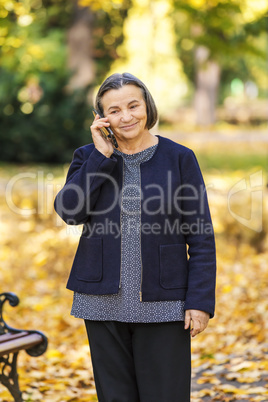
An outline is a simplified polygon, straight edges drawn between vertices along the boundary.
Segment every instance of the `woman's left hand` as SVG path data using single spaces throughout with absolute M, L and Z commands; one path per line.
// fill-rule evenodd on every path
M 202 332 L 207 326 L 209 321 L 210 315 L 206 312 L 198 310 L 186 310 L 185 315 L 185 329 L 191 328 L 190 333 L 192 337 L 194 337 L 198 334 Z

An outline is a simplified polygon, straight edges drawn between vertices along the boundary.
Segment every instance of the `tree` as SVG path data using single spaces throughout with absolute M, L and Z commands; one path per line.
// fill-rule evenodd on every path
M 132 4 L 132 0 L 78 0 L 78 6 L 84 9 L 88 9 L 91 14 L 93 13 L 92 30 L 92 38 L 93 42 L 92 53 L 93 59 L 95 63 L 96 75 L 95 83 L 100 84 L 108 73 L 109 73 L 112 63 L 120 57 L 118 49 L 124 40 L 123 26 Z
M 157 105 L 160 117 L 173 113 L 181 104 L 187 92 L 187 79 L 183 71 L 181 61 L 178 59 L 176 51 L 176 39 L 174 31 L 172 14 L 170 15 L 171 7 L 170 0 L 133 0 L 131 10 L 124 22 L 123 30 L 124 34 L 124 40 L 118 49 L 121 57 L 117 59 L 112 63 L 111 72 L 127 71 L 137 76 L 144 81 L 152 93 Z
M 183 62 L 185 72 L 191 81 L 195 83 L 195 105 L 198 124 L 206 125 L 215 122 L 215 107 L 217 99 L 217 94 L 221 75 L 222 81 L 231 77 L 235 78 L 238 73 L 241 78 L 255 77 L 250 65 L 250 60 L 252 56 L 263 61 L 267 58 L 263 46 L 261 35 L 267 30 L 265 14 L 268 9 L 267 3 L 250 10 L 250 0 L 234 0 L 230 1 L 218 0 L 174 0 L 173 16 L 177 35 L 177 47 L 178 55 Z
M 68 67 L 72 73 L 68 86 L 69 90 L 74 90 L 78 88 L 83 88 L 95 81 L 95 65 L 93 57 L 93 27 L 94 15 L 89 7 L 80 7 L 76 0 L 73 7 L 72 22 L 67 34 L 68 54 Z
M 101 81 L 107 73 L 113 60 L 117 57 L 116 46 L 121 43 L 123 36 L 121 27 L 122 21 L 127 12 L 127 0 L 121 3 L 125 6 L 115 7 L 117 3 L 112 3 L 109 10 L 96 9 L 93 3 L 91 7 L 61 0 L 31 0 L 27 1 L 3 0 L 0 4 L 0 98 L 1 152 L 2 160 L 21 162 L 44 161 L 52 163 L 70 161 L 74 148 L 91 141 L 90 128 L 92 117 L 89 106 L 93 103 L 91 95 L 95 86 Z

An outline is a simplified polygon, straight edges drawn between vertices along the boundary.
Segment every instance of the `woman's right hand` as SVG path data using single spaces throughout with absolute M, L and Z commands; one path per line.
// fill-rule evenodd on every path
M 114 148 L 111 141 L 109 139 L 105 139 L 102 134 L 100 130 L 100 128 L 104 127 L 108 127 L 111 125 L 110 124 L 107 117 L 102 118 L 97 114 L 95 118 L 91 127 L 92 138 L 95 145 L 96 149 L 103 154 L 108 158 L 113 154 Z

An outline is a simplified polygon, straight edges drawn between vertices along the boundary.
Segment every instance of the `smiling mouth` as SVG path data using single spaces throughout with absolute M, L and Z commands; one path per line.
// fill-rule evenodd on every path
M 130 129 L 135 126 L 138 122 L 137 122 L 133 123 L 133 124 L 120 127 L 122 129 Z

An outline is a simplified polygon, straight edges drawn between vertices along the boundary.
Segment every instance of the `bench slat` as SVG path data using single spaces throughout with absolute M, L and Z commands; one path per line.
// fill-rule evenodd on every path
M 40 334 L 30 334 L 21 338 L 11 340 L 0 344 L 0 356 L 2 356 L 11 352 L 16 352 L 22 349 L 28 349 L 33 346 L 42 342 L 43 338 Z
M 17 333 L 7 333 L 3 335 L 0 335 L 0 344 L 9 340 L 10 340 L 23 337 L 29 334 L 28 332 L 24 331 Z

